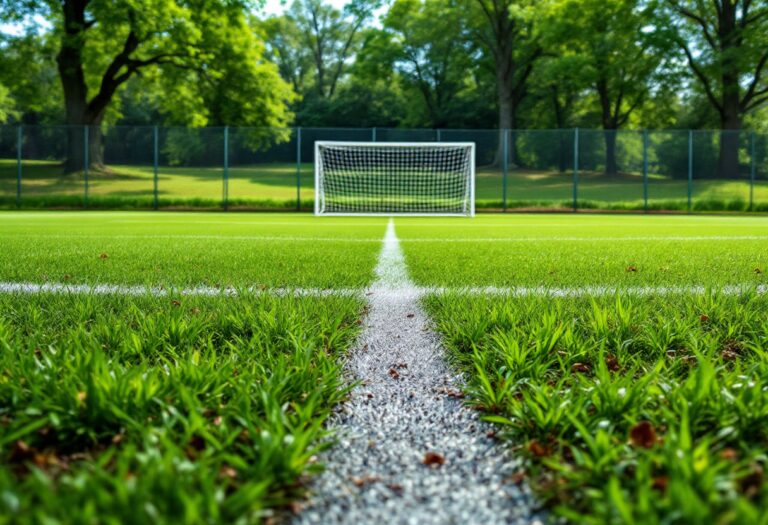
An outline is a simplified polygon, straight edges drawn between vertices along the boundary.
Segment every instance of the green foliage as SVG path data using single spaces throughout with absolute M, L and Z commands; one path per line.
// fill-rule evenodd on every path
M 462 117 L 459 113 L 468 109 L 462 95 L 477 89 L 472 75 L 473 65 L 470 46 L 465 35 L 466 30 L 462 12 L 453 5 L 440 1 L 400 0 L 393 3 L 383 20 L 383 28 L 377 44 L 367 48 L 379 51 L 372 57 L 386 75 L 384 70 L 395 68 L 406 95 L 415 100 L 420 100 L 419 109 L 410 108 L 411 116 L 405 123 L 431 128 L 440 128 L 452 123 L 460 122 Z
M 2 123 L 9 119 L 13 114 L 14 102 L 9 93 L 8 89 L 0 83 L 0 123 Z
M 69 123 L 92 122 L 114 122 L 122 116 L 120 98 L 115 96 L 129 79 L 142 85 L 142 97 L 152 103 L 169 122 L 194 126 L 223 123 L 239 125 L 283 127 L 293 118 L 287 107 L 295 97 L 289 85 L 282 81 L 274 64 L 263 60 L 264 46 L 249 28 L 247 14 L 253 3 L 210 0 L 132 2 L 115 7 L 113 3 L 94 0 L 88 3 L 85 12 L 86 24 L 70 37 L 63 34 L 62 3 L 32 1 L 20 6 L 3 6 L 3 18 L 28 18 L 37 16 L 45 18 L 51 29 L 41 35 L 33 32 L 23 36 L 6 38 L 12 56 L 7 61 L 26 59 L 30 65 L 15 64 L 33 74 L 14 82 L 25 111 L 36 111 L 36 105 L 44 105 L 51 94 L 30 82 L 43 66 L 47 74 L 56 71 L 51 57 L 61 55 L 63 49 L 76 48 L 80 54 L 86 92 L 82 102 L 90 112 Z M 60 79 L 69 94 L 62 101 L 69 107 L 68 119 L 72 119 L 74 96 L 71 78 L 65 76 Z M 55 92 L 60 89 L 56 79 Z
M 349 390 L 342 385 L 339 357 L 354 338 L 360 305 L 355 298 L 302 299 L 257 297 L 181 298 L 57 296 L 16 297 L 0 296 L 0 420 L 0 509 L 17 523 L 62 522 L 156 522 L 160 523 L 253 522 L 267 516 L 271 507 L 283 505 L 301 493 L 300 476 L 317 471 L 313 455 L 327 445 L 323 423 L 334 406 Z
M 766 347 L 768 297 L 748 292 L 736 297 L 709 293 L 661 297 L 640 297 L 620 292 L 609 298 L 489 298 L 454 295 L 432 296 L 426 302 L 458 365 L 470 374 L 470 401 L 489 414 L 487 420 L 500 424 L 503 439 L 525 444 L 523 453 L 527 461 L 525 478 L 558 515 L 577 523 L 757 523 L 768 502 L 764 445 L 768 436 L 768 395 L 764 387 L 768 374 Z

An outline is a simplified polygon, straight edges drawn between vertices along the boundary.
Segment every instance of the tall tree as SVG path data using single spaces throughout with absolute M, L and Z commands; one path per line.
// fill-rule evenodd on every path
M 481 45 L 492 58 L 496 80 L 499 130 L 517 128 L 517 108 L 528 92 L 528 80 L 533 70 L 534 63 L 542 54 L 542 49 L 539 43 L 534 25 L 536 3 L 532 0 L 466 0 L 470 19 L 474 21 L 473 34 Z
M 742 127 L 745 115 L 768 102 L 768 83 L 765 72 L 768 61 L 768 0 L 665 0 L 672 13 L 666 20 L 671 30 L 672 38 L 682 51 L 693 74 L 701 84 L 709 102 L 719 114 L 721 128 L 724 132 L 720 139 L 719 170 L 721 175 L 732 178 L 738 177 L 739 166 L 738 151 L 739 140 L 738 132 Z
M 200 85 L 221 81 L 218 86 L 225 87 L 227 78 L 256 83 L 248 86 L 249 95 L 260 98 L 258 119 L 263 118 L 269 123 L 286 122 L 288 115 L 284 108 L 291 92 L 282 84 L 275 67 L 260 60 L 263 49 L 256 44 L 247 28 L 246 11 L 253 5 L 246 0 L 140 0 L 116 3 L 106 0 L 32 0 L 22 3 L 0 0 L 4 20 L 35 16 L 48 18 L 58 39 L 57 68 L 64 96 L 65 123 L 72 126 L 69 137 L 69 150 L 65 167 L 66 172 L 80 171 L 84 163 L 83 132 L 74 126 L 91 126 L 93 130 L 90 153 L 90 160 L 98 166 L 102 159 L 100 127 L 119 90 L 131 79 L 160 67 L 167 73 L 166 78 L 174 81 L 173 88 L 179 89 L 179 81 Z M 232 85 L 229 94 L 236 94 Z M 256 107 L 250 99 L 249 106 Z
M 354 55 L 361 31 L 380 3 L 376 0 L 353 0 L 340 10 L 320 0 L 295 0 L 289 11 L 288 16 L 298 29 L 301 35 L 301 42 L 311 54 L 315 68 L 315 76 L 314 89 L 320 97 L 328 99 L 333 97 L 350 59 Z
M 281 77 L 290 83 L 296 93 L 303 93 L 314 68 L 314 61 L 312 52 L 305 46 L 305 38 L 294 19 L 283 15 L 270 17 L 264 20 L 254 20 L 255 30 L 266 43 L 267 57 L 278 66 Z
M 570 68 L 585 85 L 589 86 L 597 96 L 606 149 L 605 170 L 608 175 L 615 175 L 619 170 L 616 154 L 617 131 L 628 123 L 631 116 L 648 98 L 654 83 L 664 80 L 658 74 L 664 54 L 659 48 L 655 34 L 647 28 L 654 4 L 638 0 L 565 0 L 551 4 L 549 13 L 552 23 L 547 35 L 549 45 L 557 44 L 564 47 L 563 59 L 570 62 Z
M 442 0 L 396 0 L 383 20 L 383 35 L 387 45 L 381 46 L 390 52 L 384 58 L 378 57 L 380 61 L 398 72 L 402 81 L 421 97 L 427 118 L 427 126 L 435 128 L 446 127 L 450 122 L 452 109 L 463 91 L 472 87 L 473 56 L 465 38 L 462 12 L 449 2 Z

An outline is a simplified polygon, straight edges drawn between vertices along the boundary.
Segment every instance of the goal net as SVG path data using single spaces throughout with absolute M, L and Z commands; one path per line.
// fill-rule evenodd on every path
M 392 143 L 370 142 L 335 142 L 317 141 L 315 145 L 315 215 L 445 215 L 474 216 L 474 143 Z

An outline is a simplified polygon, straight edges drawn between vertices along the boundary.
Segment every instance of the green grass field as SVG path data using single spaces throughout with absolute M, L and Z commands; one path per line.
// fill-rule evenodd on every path
M 357 332 L 388 219 L 315 217 L 304 214 L 238 214 L 163 212 L 9 212 L 0 213 L 0 512 L 18 522 L 256 522 L 280 512 L 302 493 L 317 466 L 318 447 L 328 446 L 322 424 L 347 391 L 340 368 Z M 765 294 L 768 259 L 768 221 L 758 216 L 555 215 L 395 219 L 395 226 L 412 280 L 429 291 L 423 300 L 448 349 L 453 366 L 468 376 L 466 400 L 496 425 L 499 447 L 512 447 L 526 462 L 510 483 L 529 483 L 546 508 L 574 523 L 761 523 L 768 500 L 766 448 L 768 444 L 768 299 Z M 165 291 L 160 296 L 86 293 L 22 293 L 7 284 L 148 285 Z M 185 295 L 183 288 L 234 287 L 239 294 Z M 290 293 L 292 289 L 328 291 L 304 296 Z M 497 286 L 491 295 L 469 288 Z M 595 296 L 592 286 L 609 289 Z
M 228 202 L 232 208 L 257 209 L 296 209 L 298 195 L 305 210 L 311 208 L 314 196 L 313 164 L 302 164 L 300 179 L 301 190 L 297 192 L 296 165 L 280 163 L 229 167 Z M 158 172 L 158 205 L 167 208 L 221 208 L 223 196 L 223 167 L 200 168 L 160 166 Z M 98 208 L 152 208 L 154 204 L 154 172 L 151 166 L 132 166 L 114 165 L 105 172 L 89 172 L 89 207 Z M 21 189 L 23 208 L 83 207 L 85 198 L 84 174 L 63 176 L 60 165 L 54 162 L 25 160 L 23 164 L 23 173 Z M 563 173 L 531 170 L 511 170 L 508 177 L 507 201 L 509 208 L 571 208 L 573 200 L 573 175 L 569 172 Z M 581 209 L 644 210 L 643 182 L 641 173 L 625 173 L 612 178 L 596 172 L 582 172 L 579 177 L 578 198 Z M 746 180 L 694 180 L 691 206 L 695 211 L 746 211 L 750 207 L 750 182 Z M 687 181 L 672 179 L 657 175 L 649 175 L 648 206 L 650 210 L 688 210 Z M 502 207 L 503 183 L 500 168 L 480 167 L 476 173 L 477 208 L 498 208 Z M 10 208 L 16 205 L 17 183 L 17 167 L 15 159 L 0 159 L 0 204 Z M 757 180 L 752 192 L 753 210 L 768 211 L 768 181 Z

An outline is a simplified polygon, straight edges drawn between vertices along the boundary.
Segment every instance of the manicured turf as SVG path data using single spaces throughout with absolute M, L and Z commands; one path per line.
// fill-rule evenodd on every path
M 0 281 L 138 284 L 174 286 L 223 286 L 312 287 L 328 288 L 361 287 L 370 282 L 386 223 L 385 219 L 360 221 L 345 219 L 318 220 L 306 215 L 265 215 L 177 213 L 47 212 L 0 213 Z
M 228 197 L 231 207 L 270 208 L 295 208 L 297 196 L 296 163 L 266 163 L 249 165 L 234 165 L 229 168 Z M 106 172 L 91 170 L 89 174 L 89 206 L 99 208 L 151 208 L 154 204 L 154 168 L 150 165 L 110 165 Z M 222 166 L 200 167 L 160 166 L 158 170 L 158 204 L 162 207 L 194 207 L 214 208 L 222 206 L 224 173 Z M 79 207 L 84 204 L 85 180 L 82 173 L 64 176 L 59 162 L 24 160 L 21 190 L 23 207 L 36 208 L 62 206 Z M 509 208 L 571 208 L 573 199 L 573 176 L 571 172 L 512 170 L 508 176 L 507 200 Z M 598 172 L 582 171 L 579 176 L 578 205 L 584 209 L 644 209 L 642 173 L 626 173 L 610 177 Z M 742 180 L 695 179 L 692 188 L 692 207 L 696 210 L 747 210 L 750 202 L 750 184 L 746 178 Z M 688 181 L 650 174 L 649 179 L 648 203 L 650 209 L 686 210 L 688 206 Z M 491 166 L 482 166 L 477 168 L 476 191 L 478 208 L 498 208 L 502 206 L 503 184 L 501 169 Z M 17 165 L 15 159 L 0 159 L 0 205 L 15 206 L 17 189 Z M 304 209 L 311 207 L 314 196 L 314 169 L 312 163 L 302 163 L 300 173 L 300 198 Z M 758 178 L 753 189 L 754 209 L 765 211 L 768 207 L 768 181 Z
M 527 468 L 515 474 L 515 481 L 530 483 L 545 503 L 558 514 L 577 523 L 763 523 L 768 505 L 768 485 L 765 480 L 768 433 L 768 353 L 768 299 L 765 295 L 723 296 L 712 294 L 641 299 L 623 294 L 606 298 L 484 298 L 449 295 L 429 298 L 426 303 L 458 366 L 468 373 L 470 401 L 498 426 L 500 441 L 514 447 L 527 458 Z
M 411 274 L 418 284 L 445 286 L 541 286 L 567 287 L 590 285 L 622 286 L 627 285 L 693 285 L 760 284 L 766 282 L 764 272 L 768 271 L 768 221 L 761 217 L 618 216 L 614 215 L 519 215 L 511 217 L 498 216 L 479 216 L 472 220 L 430 221 L 419 219 L 398 219 L 397 227 Z
M 217 286 L 362 290 L 372 282 L 387 218 L 316 218 L 309 215 L 142 212 L 4 212 L 0 214 L 0 282 L 150 284 L 170 291 L 162 297 L 0 294 L 0 515 L 50 518 L 65 522 L 110 521 L 252 521 L 297 497 L 322 434 L 321 427 L 332 406 L 344 396 L 339 360 L 352 342 L 364 307 L 355 297 L 182 296 L 175 287 Z M 411 278 L 419 285 L 454 287 L 553 287 L 579 291 L 592 284 L 619 289 L 601 297 L 483 296 L 451 291 L 424 300 L 457 365 L 470 379 L 466 398 L 498 425 L 500 445 L 517 447 L 528 465 L 513 481 L 529 482 L 547 507 L 576 523 L 758 523 L 768 502 L 765 479 L 768 409 L 768 298 L 763 294 L 768 264 L 768 222 L 764 217 L 561 215 L 480 216 L 473 219 L 399 218 L 394 221 Z M 712 287 L 709 292 L 634 296 L 632 287 Z M 742 296 L 718 292 L 726 284 L 743 288 Z
M 547 507 L 573 523 L 759 523 L 768 504 L 768 486 L 764 481 L 768 435 L 768 353 L 768 297 L 758 294 L 768 268 L 768 221 L 761 218 L 725 217 L 648 217 L 596 216 L 481 217 L 471 221 L 398 220 L 398 231 L 412 276 L 422 285 L 465 286 L 555 287 L 578 291 L 594 284 L 618 289 L 614 294 L 597 297 L 434 295 L 424 300 L 456 363 L 469 377 L 468 400 L 498 426 L 500 443 L 514 447 L 528 459 L 514 481 L 530 483 Z M 635 286 L 684 287 L 679 293 L 638 296 L 629 291 Z M 725 295 L 715 291 L 727 284 L 743 287 L 744 295 Z M 712 286 L 713 292 L 687 293 L 684 286 Z
M 300 477 L 312 469 L 324 421 L 334 404 L 344 396 L 339 360 L 355 335 L 362 304 L 353 298 L 179 298 L 1 295 L 0 306 L 0 515 L 19 523 L 209 523 L 258 522 L 277 506 L 285 505 L 301 491 Z

